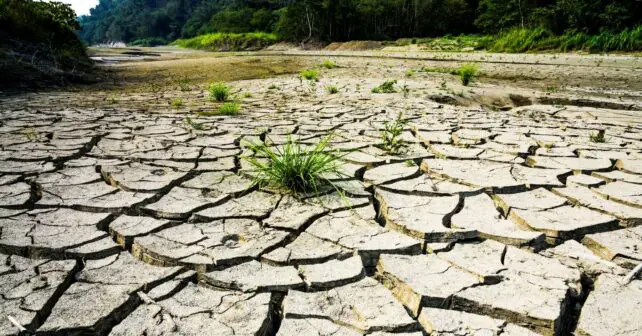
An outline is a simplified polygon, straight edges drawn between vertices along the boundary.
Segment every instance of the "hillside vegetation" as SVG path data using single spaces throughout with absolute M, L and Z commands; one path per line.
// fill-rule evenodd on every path
M 28 0 L 0 0 L 0 74 L 0 88 L 6 88 L 44 86 L 86 79 L 87 73 L 92 69 L 93 65 L 86 53 L 85 47 L 75 33 L 79 26 L 74 12 L 68 5 L 56 2 L 43 2 Z
M 305 0 L 290 1 L 285 0 L 100 0 L 99 5 L 91 11 L 91 15 L 79 18 L 83 29 L 80 34 L 85 41 L 91 44 L 109 41 L 120 41 L 141 45 L 159 45 L 182 39 L 176 44 L 212 50 L 234 50 L 245 45 L 251 49 L 273 40 L 274 34 L 280 39 L 294 42 L 368 40 L 396 40 L 401 38 L 430 37 L 449 35 L 479 35 L 490 36 L 476 43 L 495 51 L 520 51 L 550 49 L 568 50 L 572 49 L 607 50 L 639 50 L 642 1 L 620 0 Z M 250 32 L 268 32 L 270 35 L 249 35 Z M 222 35 L 217 33 L 238 34 L 244 35 Z

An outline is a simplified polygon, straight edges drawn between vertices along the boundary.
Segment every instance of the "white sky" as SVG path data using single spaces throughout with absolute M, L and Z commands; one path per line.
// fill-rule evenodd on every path
M 97 5 L 99 0 L 57 0 L 57 1 L 70 4 L 75 11 L 78 16 L 84 15 L 88 15 L 89 14 L 89 10 Z

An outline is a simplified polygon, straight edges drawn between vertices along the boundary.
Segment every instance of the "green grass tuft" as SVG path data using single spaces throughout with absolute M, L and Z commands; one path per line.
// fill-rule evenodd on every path
M 338 88 L 336 86 L 332 85 L 329 85 L 325 87 L 326 91 L 330 94 L 335 94 L 339 92 Z
M 234 116 L 238 115 L 240 110 L 240 104 L 239 104 L 235 102 L 226 102 L 220 106 L 216 112 L 217 115 L 221 115 Z
M 319 65 L 327 69 L 333 69 L 337 67 L 337 65 L 334 61 L 330 60 L 325 60 Z
M 250 144 L 249 148 L 259 157 L 242 157 L 254 168 L 252 172 L 256 173 L 254 180 L 255 184 L 262 186 L 275 186 L 298 193 L 317 192 L 325 186 L 332 186 L 336 189 L 329 178 L 343 176 L 339 162 L 340 156 L 333 155 L 327 151 L 331 135 L 321 140 L 315 147 L 305 147 L 289 137 L 286 143 L 280 148 L 269 147 L 262 144 Z M 260 157 L 266 157 L 267 161 L 261 160 Z
M 171 101 L 171 106 L 177 109 L 184 105 L 184 102 L 182 98 L 176 98 Z
M 603 131 L 599 131 L 596 133 L 591 133 L 590 136 L 590 141 L 596 143 L 606 143 L 607 141 L 606 137 L 605 136 L 605 132 Z
M 301 78 L 311 81 L 319 81 L 319 73 L 317 70 L 313 69 L 305 69 L 307 70 L 303 70 L 300 74 Z
M 218 82 L 220 83 L 214 83 L 210 84 L 209 89 L 210 98 L 213 100 L 220 101 L 225 101 L 229 98 L 231 89 L 231 87 L 223 83 Z
M 479 72 L 479 68 L 477 64 L 469 63 L 467 64 L 463 64 L 458 70 L 459 75 L 462 83 L 465 86 L 469 85 L 476 77 L 477 76 Z
M 376 87 L 372 89 L 371 93 L 393 93 L 397 92 L 395 86 L 397 82 L 397 80 L 386 80 L 385 82 Z

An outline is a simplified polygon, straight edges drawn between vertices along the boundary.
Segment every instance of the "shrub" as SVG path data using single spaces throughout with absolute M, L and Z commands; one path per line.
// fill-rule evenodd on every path
M 337 87 L 333 85 L 329 85 L 325 87 L 326 91 L 330 94 L 335 94 L 339 91 Z
M 220 83 L 214 83 L 210 84 L 209 88 L 210 98 L 217 101 L 225 101 L 229 98 L 231 87 L 223 83 L 218 82 Z
M 478 68 L 479 69 L 477 65 L 472 63 L 468 63 L 461 66 L 458 70 L 459 75 L 461 79 L 462 84 L 465 86 L 469 85 L 474 79 L 477 76 L 478 72 Z
M 280 148 L 269 147 L 262 144 L 250 144 L 250 149 L 254 151 L 258 156 L 267 158 L 267 162 L 255 157 L 242 157 L 254 168 L 255 176 L 254 182 L 258 185 L 270 185 L 280 187 L 295 192 L 317 192 L 323 186 L 334 186 L 329 178 L 343 176 L 339 162 L 340 157 L 327 152 L 327 148 L 331 137 L 329 136 L 321 140 L 315 147 L 305 147 L 289 137 L 286 143 Z
M 303 78 L 310 81 L 318 81 L 319 79 L 319 74 L 317 70 L 311 69 L 305 69 L 307 70 L 303 70 L 300 74 L 301 78 Z
M 395 80 L 386 80 L 385 82 L 376 87 L 372 89 L 372 93 L 395 93 L 396 91 L 395 84 L 396 86 L 397 81 Z

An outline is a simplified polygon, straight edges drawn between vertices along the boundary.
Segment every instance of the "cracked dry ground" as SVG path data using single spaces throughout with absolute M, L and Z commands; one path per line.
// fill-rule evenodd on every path
M 642 259 L 642 128 L 639 101 L 573 98 L 574 93 L 558 95 L 559 107 L 536 102 L 551 95 L 535 92 L 532 104 L 493 111 L 464 97 L 444 93 L 440 104 L 429 97 L 443 74 L 418 74 L 407 81 L 412 93 L 405 99 L 401 93 L 372 95 L 368 91 L 384 77 L 346 76 L 345 68 L 324 72 L 324 79 L 314 88 L 292 76 L 232 83 L 254 96 L 244 99 L 240 117 L 193 117 L 200 131 L 184 123 L 185 110 L 175 111 L 165 102 L 168 97 L 187 96 L 196 110 L 208 104 L 204 91 L 131 94 L 119 104 L 101 104 L 107 93 L 38 93 L 3 98 L 0 115 L 0 335 L 17 334 L 7 315 L 41 335 L 514 335 L 642 335 L 642 280 L 621 281 Z M 333 131 L 332 148 L 343 152 L 345 178 L 334 181 L 348 199 L 331 190 L 321 195 L 294 196 L 253 187 L 248 165 L 242 158 L 247 140 L 279 147 L 292 133 L 303 143 L 313 144 Z M 409 122 L 402 136 L 408 145 L 400 155 L 388 155 L 377 147 L 383 123 L 402 111 Z M 339 83 L 343 92 L 331 96 L 324 93 L 323 84 Z M 606 131 L 607 143 L 592 143 L 589 134 Z M 470 92 L 494 86 L 478 83 Z M 265 89 L 270 82 L 280 88 Z

